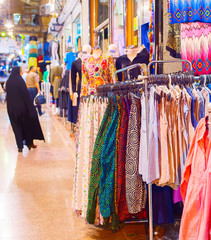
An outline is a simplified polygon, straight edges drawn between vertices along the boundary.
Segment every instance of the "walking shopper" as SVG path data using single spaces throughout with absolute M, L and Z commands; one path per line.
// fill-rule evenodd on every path
M 36 97 L 37 93 L 41 93 L 39 85 L 39 79 L 37 74 L 36 73 L 36 67 L 32 66 L 30 67 L 30 71 L 26 77 L 26 84 L 30 94 L 33 101 L 34 103 L 34 98 Z M 41 105 L 36 105 L 36 106 L 38 110 L 38 112 L 40 116 L 44 114 L 46 112 L 42 112 L 41 107 Z
M 7 101 L 7 109 L 13 131 L 14 132 L 19 153 L 22 152 L 23 147 L 24 143 L 29 149 L 38 147 L 32 143 L 34 139 L 40 140 L 44 140 L 43 132 L 41 128 L 36 110 L 32 102 L 31 97 L 24 81 L 22 77 L 21 68 L 19 66 L 13 67 L 11 74 L 6 83 Z

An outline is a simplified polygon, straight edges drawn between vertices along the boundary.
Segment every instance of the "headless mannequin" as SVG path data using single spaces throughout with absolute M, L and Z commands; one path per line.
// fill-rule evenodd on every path
M 85 44 L 85 46 L 84 44 L 82 48 L 82 52 L 79 57 L 79 59 L 80 57 L 82 61 L 89 57 L 91 54 L 91 46 L 89 44 Z M 71 95 L 72 95 L 72 91 L 70 91 L 70 96 L 73 100 L 73 106 L 76 106 L 77 104 L 77 98 L 79 97 L 77 92 L 74 92 L 73 95 L 73 99 Z M 69 85 L 70 86 L 72 86 L 71 78 L 70 76 Z M 71 74 L 70 75 L 71 77 Z M 71 88 L 72 90 L 72 87 Z

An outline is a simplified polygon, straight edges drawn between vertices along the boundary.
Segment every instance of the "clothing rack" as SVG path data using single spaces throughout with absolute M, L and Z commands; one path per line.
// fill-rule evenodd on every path
M 174 61 L 152 61 L 148 66 L 148 76 L 140 76 L 139 80 L 140 79 L 142 79 L 144 84 L 145 91 L 146 105 L 146 115 L 147 119 L 149 118 L 148 101 L 148 84 L 156 83 L 159 84 L 168 84 L 173 83 L 178 84 L 187 83 L 185 84 L 192 83 L 196 83 L 194 82 L 201 80 L 197 77 L 195 77 L 191 74 L 186 72 L 180 74 L 180 76 L 176 75 L 176 73 L 171 75 L 163 75 L 165 74 L 157 75 L 150 75 L 150 69 L 152 64 L 167 63 L 172 63 L 177 62 L 181 63 L 185 62 L 189 64 L 190 69 L 192 72 L 192 65 L 190 61 L 186 60 L 176 60 Z M 148 221 L 139 221 L 142 222 L 148 222 L 149 226 L 149 240 L 153 240 L 153 219 L 152 198 L 152 184 L 148 184 L 148 196 L 149 212 L 149 216 Z M 138 67 L 142 69 L 142 64 L 136 64 L 131 66 L 130 66 L 117 71 L 114 73 L 113 78 L 114 85 L 112 86 L 113 85 L 106 86 L 108 92 L 110 90 L 115 90 L 115 85 L 119 85 L 116 83 L 115 76 L 116 74 L 127 70 L 128 71 L 134 68 Z M 126 84 L 122 83 L 116 89 L 120 90 L 124 90 L 127 89 L 130 84 L 134 84 L 134 88 L 135 86 L 135 82 L 133 81 L 126 81 Z M 149 148 L 148 144 L 149 140 L 149 135 L 147 134 L 147 142 L 146 146 L 147 156 L 149 152 Z M 209 106 L 209 118 L 211 121 L 211 103 Z M 146 131 L 149 132 L 149 128 L 148 121 L 146 123 Z M 210 139 L 211 137 L 211 122 L 210 120 L 209 126 L 210 130 L 209 132 L 210 134 Z M 105 88 L 100 91 L 104 92 Z
M 149 218 L 148 220 L 136 221 L 136 223 L 139 222 L 148 222 L 149 224 L 149 240 L 153 240 L 153 219 L 152 202 L 152 185 L 150 184 L 148 184 L 148 194 L 149 212 Z M 113 76 L 113 80 L 114 84 L 116 84 L 115 75 L 118 73 L 123 72 L 127 70 L 128 71 L 135 68 L 140 67 L 138 68 L 143 69 L 143 66 L 146 66 L 146 64 L 138 64 L 140 63 L 136 64 L 126 67 L 115 72 L 114 72 Z M 146 108 L 147 110 L 148 108 L 148 102 L 147 98 L 148 84 L 147 84 L 149 77 L 147 76 L 139 76 L 138 80 L 143 80 L 145 90 L 146 104 Z M 148 121 L 146 123 L 146 131 L 149 132 L 149 130 Z M 148 153 L 148 133 L 147 135 L 147 155 Z M 148 120 L 148 110 L 146 112 L 146 116 Z
M 148 189 L 149 207 L 149 239 L 152 240 L 153 240 L 153 217 L 152 200 L 152 185 L 150 184 L 148 185 L 149 191 Z M 174 60 L 170 61 L 156 60 L 158 61 L 153 61 L 149 63 L 148 68 L 148 73 L 150 77 L 150 69 L 152 65 L 152 64 L 167 63 L 173 63 L 177 62 L 181 63 L 186 62 L 188 63 L 191 71 L 192 71 L 192 65 L 190 61 L 186 60 Z M 145 96 L 146 94 L 146 106 L 148 106 L 148 93 L 146 90 Z M 148 141 L 149 135 L 148 133 L 147 135 L 147 155 L 148 153 L 148 148 L 149 150 Z M 146 107 L 146 114 L 148 120 L 149 112 L 148 107 Z M 146 129 L 147 133 L 149 132 L 148 129 L 149 129 L 148 122 L 147 120 L 147 127 Z M 194 81 L 194 78 L 190 77 L 191 82 Z M 147 80 L 145 83 L 147 89 Z M 153 82 L 151 79 L 151 83 Z M 211 112 L 211 108 L 210 106 L 210 110 Z

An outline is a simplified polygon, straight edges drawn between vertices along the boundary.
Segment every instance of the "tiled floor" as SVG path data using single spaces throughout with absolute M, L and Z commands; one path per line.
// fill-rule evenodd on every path
M 37 149 L 29 151 L 25 147 L 23 153 L 18 153 L 13 133 L 8 118 L 5 105 L 0 104 L 0 203 L 0 240 L 89 240 L 93 239 L 104 240 L 108 239 L 117 240 L 122 240 L 126 239 L 131 240 L 145 240 L 145 224 L 132 224 L 126 225 L 119 233 L 114 233 L 85 224 L 84 219 L 77 217 L 72 208 L 72 192 L 74 167 L 75 145 L 74 140 L 69 137 L 69 134 L 62 123 L 61 119 L 51 116 L 51 111 L 46 110 L 46 114 L 40 118 L 46 142 L 35 142 L 39 145 Z

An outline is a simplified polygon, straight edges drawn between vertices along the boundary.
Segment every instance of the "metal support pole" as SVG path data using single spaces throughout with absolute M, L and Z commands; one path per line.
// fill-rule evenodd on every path
M 116 79 L 115 78 L 116 74 L 126 71 L 127 71 L 128 77 L 129 75 L 129 70 L 133 69 L 139 67 L 137 68 L 143 69 L 143 66 L 147 67 L 147 65 L 146 64 L 142 64 L 139 63 L 132 65 L 121 69 L 114 72 L 113 77 L 113 83 L 116 84 Z
M 153 240 L 153 217 L 152 200 L 152 185 L 150 184 L 148 184 L 148 196 L 149 214 L 149 220 L 148 218 L 149 224 L 149 240 Z M 145 82 L 145 93 L 146 115 L 146 119 L 147 119 L 146 123 L 147 141 L 146 147 L 147 155 L 148 157 L 149 155 L 149 114 L 148 97 L 148 79 L 145 79 L 144 84 Z

